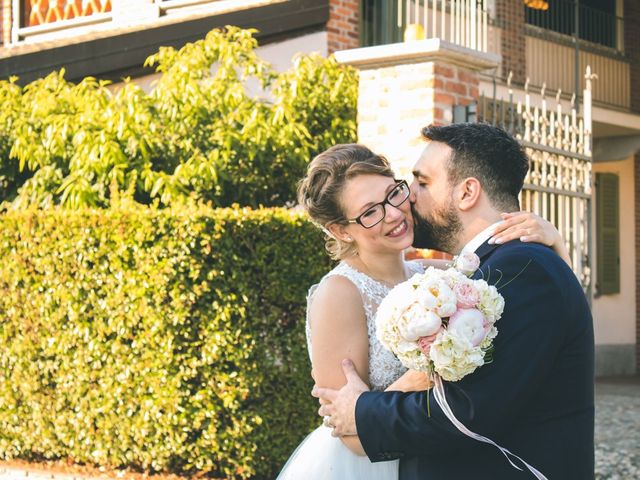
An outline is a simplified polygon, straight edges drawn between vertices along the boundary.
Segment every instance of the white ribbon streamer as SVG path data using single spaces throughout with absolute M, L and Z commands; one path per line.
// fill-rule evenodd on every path
M 523 471 L 520 467 L 513 463 L 510 456 L 520 460 L 538 480 L 549 480 L 543 474 L 523 460 L 523 459 L 497 444 L 488 438 L 471 431 L 456 418 L 447 402 L 443 385 L 442 380 L 439 375 L 434 374 L 434 396 L 438 404 L 447 418 L 454 424 L 459 431 L 473 439 L 482 442 L 490 444 L 498 448 L 512 466 L 518 470 Z

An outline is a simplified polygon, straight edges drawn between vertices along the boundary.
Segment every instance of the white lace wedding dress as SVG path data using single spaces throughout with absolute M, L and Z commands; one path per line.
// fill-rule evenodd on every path
M 392 480 L 398 479 L 398 460 L 393 461 L 373 463 L 366 457 L 354 455 L 338 438 L 331 437 L 331 429 L 322 425 L 306 437 L 289 459 L 278 477 L 278 480 Z M 357 287 L 362 296 L 366 317 L 369 342 L 369 382 L 372 390 L 382 391 L 403 374 L 406 370 L 395 356 L 381 345 L 375 334 L 375 314 L 380 303 L 390 290 L 387 286 L 342 262 L 321 279 L 321 282 L 332 276 L 339 275 L 347 278 Z M 419 262 L 406 262 L 410 273 L 423 273 L 423 268 Z M 306 332 L 308 348 L 311 354 L 311 330 L 307 317 Z M 317 284 L 310 288 L 307 303 L 309 309 L 313 299 Z

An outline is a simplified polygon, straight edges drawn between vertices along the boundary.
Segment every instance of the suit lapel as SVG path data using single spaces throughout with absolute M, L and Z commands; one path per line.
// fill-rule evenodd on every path
M 499 245 L 495 244 L 489 244 L 487 239 L 474 253 L 479 257 L 481 265 L 486 259 Z

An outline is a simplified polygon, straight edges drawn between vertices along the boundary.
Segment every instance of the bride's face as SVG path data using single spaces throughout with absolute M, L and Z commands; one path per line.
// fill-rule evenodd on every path
M 379 175 L 360 175 L 349 180 L 345 185 L 341 195 L 341 203 L 344 214 L 353 223 L 340 227 L 346 238 L 351 237 L 355 242 L 360 252 L 367 251 L 378 253 L 393 251 L 399 252 L 411 246 L 413 239 L 413 223 L 407 185 L 401 184 L 392 178 Z M 383 209 L 379 204 L 384 201 Z

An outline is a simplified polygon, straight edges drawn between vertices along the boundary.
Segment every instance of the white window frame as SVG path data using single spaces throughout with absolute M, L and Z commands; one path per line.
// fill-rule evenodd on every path
M 80 27 L 107 23 L 112 21 L 113 17 L 112 12 L 95 14 L 89 16 L 60 21 L 52 23 L 28 27 L 21 27 L 20 23 L 21 15 L 21 0 L 13 0 L 12 7 L 12 29 L 11 40 L 13 44 L 16 44 L 37 36 L 71 29 Z

